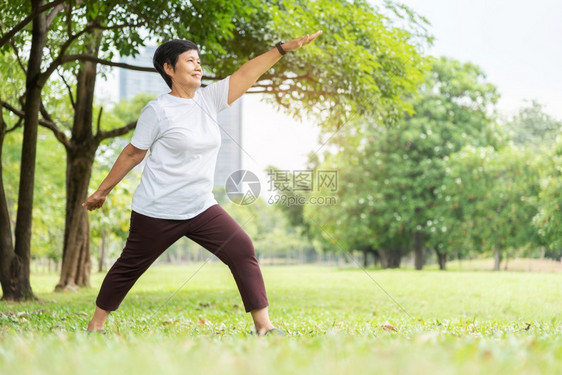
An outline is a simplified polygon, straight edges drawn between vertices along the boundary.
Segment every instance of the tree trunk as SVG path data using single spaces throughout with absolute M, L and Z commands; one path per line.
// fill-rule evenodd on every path
M 74 290 L 82 286 L 90 286 L 90 276 L 91 268 L 89 234 L 89 224 L 87 211 L 81 205 L 87 198 L 91 173 L 95 155 L 99 142 L 93 135 L 92 128 L 92 113 L 97 66 L 96 62 L 82 62 L 78 75 L 75 113 L 70 144 L 67 150 L 66 193 L 66 213 L 64 245 L 60 279 L 55 288 L 56 291 L 69 290 Z M 90 53 L 97 55 L 99 47 L 95 42 Z
M 439 266 L 440 270 L 446 270 L 446 255 L 444 252 L 440 252 L 436 246 L 434 249 L 437 256 Z
M 99 256 L 98 265 L 98 272 L 102 273 L 105 257 L 106 235 L 106 231 L 102 229 L 101 235 L 100 246 Z
M 499 243 L 494 249 L 494 271 L 498 271 L 500 270 L 501 254 L 501 246 Z
M 401 260 L 402 255 L 401 251 L 397 249 L 383 248 L 380 253 L 381 263 L 383 268 L 399 268 Z
M 2 167 L 0 163 L 0 282 L 2 289 L 2 300 L 23 300 L 28 293 L 32 296 L 31 288 L 27 289 L 29 284 L 29 273 L 26 281 L 25 274 L 22 270 L 22 258 L 14 252 L 10 219 L 5 191 L 3 186 Z M 1 157 L 5 131 L 5 125 L 2 120 L 0 135 L 0 159 Z
M 46 39 L 47 22 L 45 13 L 40 13 L 32 20 L 32 37 L 26 76 L 26 87 L 24 109 L 24 124 L 18 198 L 18 206 L 15 230 L 15 247 L 12 252 L 8 243 L 12 240 L 2 239 L 2 275 L 1 280 L 4 293 L 3 300 L 24 300 L 35 299 L 30 283 L 31 238 L 33 198 L 39 112 L 42 87 L 38 82 L 41 75 L 41 65 Z M 33 12 L 43 5 L 44 0 L 31 0 Z
M 373 250 L 374 266 L 378 266 L 376 265 L 381 264 L 381 259 L 380 252 L 377 250 Z
M 373 265 L 376 266 L 378 259 L 379 261 L 379 256 L 378 251 L 374 250 L 372 247 L 368 246 L 369 247 L 365 247 L 362 249 L 363 255 L 363 268 L 367 268 L 369 264 L 369 254 L 372 254 L 373 260 Z
M 423 232 L 417 231 L 413 233 L 414 260 L 415 268 L 417 270 L 422 270 L 424 264 L 423 243 Z
M 17 276 L 20 272 L 21 259 L 14 253 L 11 225 L 9 211 L 3 183 L 3 170 L 1 162 L 0 164 L 0 281 L 2 288 L 4 300 L 10 300 L 17 299 L 18 292 L 17 288 L 18 282 Z M 0 162 L 2 155 L 3 143 L 7 128 L 2 116 L 2 108 L 0 105 Z

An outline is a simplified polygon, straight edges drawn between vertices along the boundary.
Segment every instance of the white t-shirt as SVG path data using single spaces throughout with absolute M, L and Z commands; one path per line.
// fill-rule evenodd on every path
M 193 99 L 187 99 L 165 94 L 148 103 L 142 111 L 130 144 L 140 149 L 146 150 L 150 149 L 139 185 L 133 196 L 132 209 L 141 214 L 156 218 L 182 220 L 192 218 L 217 203 L 212 192 L 216 161 L 221 142 L 220 130 L 217 121 L 217 113 L 229 107 L 227 102 L 230 76 L 222 80 L 197 90 Z

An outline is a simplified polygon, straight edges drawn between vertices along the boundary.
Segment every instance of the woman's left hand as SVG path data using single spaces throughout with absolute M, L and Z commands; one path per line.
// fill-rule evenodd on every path
M 321 29 L 315 33 L 310 35 L 310 34 L 300 37 L 284 43 L 280 46 L 286 51 L 290 51 L 295 50 L 301 47 L 310 43 L 314 40 L 320 35 L 322 34 L 322 33 Z

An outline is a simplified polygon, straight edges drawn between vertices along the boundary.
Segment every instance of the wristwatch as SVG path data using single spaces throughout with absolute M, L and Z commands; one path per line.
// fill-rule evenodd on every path
M 281 45 L 285 42 L 282 41 L 279 41 L 275 46 L 278 50 L 281 55 L 284 55 L 288 52 L 284 50 Z

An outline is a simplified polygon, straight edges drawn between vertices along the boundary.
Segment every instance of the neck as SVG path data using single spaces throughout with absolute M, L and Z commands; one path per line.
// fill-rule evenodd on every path
M 177 85 L 173 85 L 170 94 L 171 95 L 183 98 L 192 99 L 195 95 L 195 93 L 197 89 L 196 87 L 184 87 Z

